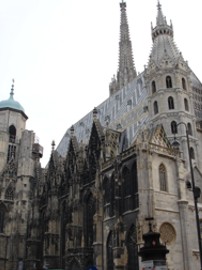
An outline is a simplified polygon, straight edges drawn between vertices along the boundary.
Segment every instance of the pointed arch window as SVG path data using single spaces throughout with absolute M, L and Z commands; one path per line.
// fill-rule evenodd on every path
M 15 143 L 16 137 L 16 129 L 14 125 L 11 125 L 9 128 L 9 142 L 11 143 Z
M 154 109 L 154 114 L 158 114 L 158 105 L 157 101 L 154 101 L 153 107 Z
M 190 151 L 189 149 L 190 153 L 190 157 L 191 159 L 195 159 L 195 153 L 193 147 L 190 147 Z
M 172 121 L 171 124 L 171 133 L 173 134 L 177 134 L 178 132 L 177 123 L 174 121 Z
M 12 187 L 11 186 L 7 188 L 5 195 L 5 199 L 8 200 L 13 200 L 14 198 L 14 192 Z
M 127 101 L 127 111 L 130 111 L 132 108 L 132 100 L 131 99 Z
M 159 178 L 160 190 L 162 191 L 166 191 L 166 192 L 168 191 L 167 182 L 167 173 L 166 168 L 164 164 L 160 164 L 159 169 Z
M 167 76 L 166 79 L 166 88 L 172 88 L 172 81 L 171 76 Z
M 110 183 L 108 178 L 106 176 L 103 181 L 104 198 L 104 203 L 105 205 L 110 202 L 110 187 L 109 183 Z
M 137 166 L 137 162 L 136 159 L 132 167 L 131 174 L 131 180 L 132 186 L 131 190 L 132 194 L 132 198 L 133 204 L 132 202 L 133 208 L 134 209 L 135 209 L 139 207 L 139 202 L 138 185 L 138 181 Z
M 156 91 L 156 82 L 154 81 L 152 81 L 152 93 L 153 95 Z
M 132 207 L 131 202 L 131 191 L 133 188 L 131 184 L 131 180 L 130 173 L 129 169 L 126 166 L 123 170 L 122 174 L 123 180 L 123 193 L 124 209 L 123 209 L 125 213 L 128 209 L 129 211 Z
M 188 101 L 185 97 L 184 102 L 184 106 L 186 111 L 189 111 L 189 106 Z
M 188 90 L 187 89 L 185 78 L 182 78 L 182 87 L 184 90 Z
M 3 233 L 4 229 L 4 225 L 5 213 L 5 209 L 2 207 L 0 207 L 0 233 Z
M 93 241 L 94 240 L 93 237 L 94 237 L 93 232 L 94 231 L 93 226 L 93 219 L 95 212 L 95 201 L 91 193 L 90 192 L 84 200 L 85 205 L 84 208 L 84 238 L 85 246 L 88 247 L 92 247 Z M 79 242 L 79 247 L 81 244 L 81 238 Z
M 137 236 L 137 234 L 136 229 L 134 224 L 132 224 L 127 234 L 126 240 L 127 254 L 128 252 L 127 260 L 127 264 L 126 269 L 129 270 L 139 269 L 138 256 Z
M 115 192 L 114 187 L 115 189 L 115 183 L 114 176 L 113 174 L 110 180 L 110 192 L 109 190 L 110 194 L 110 203 L 109 216 L 113 216 L 114 214 L 114 204 L 115 196 Z
M 107 243 L 107 251 L 106 249 L 107 257 L 107 270 L 109 270 L 114 269 L 113 256 L 113 245 L 112 236 L 112 232 L 111 230 L 108 236 Z
M 113 216 L 114 212 L 114 176 L 112 176 L 110 180 L 108 177 L 105 177 L 103 182 L 104 198 L 104 211 L 105 217 Z
M 173 97 L 169 96 L 171 97 L 168 97 L 168 108 L 171 109 L 169 110 L 174 109 L 174 101 Z
M 15 160 L 16 154 L 16 146 L 12 144 L 9 144 L 8 148 L 7 161 L 8 162 L 12 160 L 12 159 Z
M 187 126 L 187 130 L 188 134 L 192 136 L 193 135 L 192 131 L 192 127 L 190 123 L 188 123 Z

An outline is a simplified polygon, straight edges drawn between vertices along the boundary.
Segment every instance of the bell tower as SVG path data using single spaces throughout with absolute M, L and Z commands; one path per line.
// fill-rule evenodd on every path
M 14 79 L 11 88 L 10 97 L 6 100 L 1 101 L 0 104 L 0 119 L 1 117 L 0 126 L 0 141 L 1 139 L 0 148 L 0 171 L 3 171 L 2 170 L 6 164 L 8 162 L 12 159 L 15 159 L 17 155 L 19 149 L 19 145 L 22 135 L 22 133 L 25 129 L 26 121 L 28 118 L 24 111 L 24 109 L 19 102 L 15 101 L 14 96 Z
M 39 144 L 35 142 L 35 133 L 32 131 L 26 130 L 26 121 L 28 118 L 21 104 L 14 99 L 14 80 L 13 82 L 9 98 L 0 102 L 0 240 L 1 244 L 0 251 L 1 255 L 0 269 L 4 268 L 3 264 L 8 264 L 8 269 L 16 269 L 15 263 L 18 258 L 25 258 L 27 228 L 27 224 L 26 220 L 28 219 L 30 204 L 30 199 L 33 194 L 33 186 L 35 182 L 34 178 L 36 170 L 41 167 L 39 161 L 42 156 L 42 148 Z
M 193 148 L 193 152 L 197 152 L 196 141 L 196 128 L 195 119 L 192 96 L 191 71 L 187 63 L 178 49 L 174 41 L 174 33 L 172 23 L 168 24 L 166 18 L 163 14 L 160 2 L 158 2 L 157 7 L 156 27 L 151 26 L 151 29 L 153 45 L 149 59 L 148 65 L 145 70 L 145 79 L 149 93 L 148 101 L 150 114 L 150 121 L 153 126 L 160 124 L 162 124 L 172 144 L 172 141 L 175 136 L 180 142 L 181 146 L 181 150 L 187 157 L 187 149 L 185 137 L 186 133 L 183 126 L 177 125 L 181 122 L 184 122 L 187 126 L 191 140 L 191 147 Z

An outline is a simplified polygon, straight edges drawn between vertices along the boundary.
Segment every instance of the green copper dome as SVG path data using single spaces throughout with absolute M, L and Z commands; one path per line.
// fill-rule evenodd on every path
M 8 108 L 16 110 L 21 111 L 24 113 L 24 109 L 18 101 L 15 101 L 13 97 L 14 93 L 14 85 L 12 85 L 10 96 L 7 100 L 4 100 L 0 102 L 0 109 Z

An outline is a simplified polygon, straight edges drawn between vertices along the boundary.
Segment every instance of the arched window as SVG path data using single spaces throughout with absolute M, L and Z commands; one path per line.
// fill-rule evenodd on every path
M 106 204 L 110 202 L 110 191 L 109 180 L 106 176 L 103 181 L 103 185 L 104 195 L 104 204 Z
M 190 153 L 190 157 L 191 159 L 195 159 L 195 153 L 193 147 L 190 147 L 190 151 L 189 149 Z
M 186 111 L 189 111 L 189 106 L 188 101 L 185 97 L 184 102 L 184 106 Z
M 4 223 L 4 210 L 3 212 L 0 208 L 0 233 L 3 233 Z
M 154 109 L 154 114 L 158 114 L 158 105 L 157 101 L 154 101 L 153 107 Z
M 167 184 L 167 177 L 166 166 L 165 168 L 164 164 L 161 164 L 159 167 L 159 176 L 160 190 L 163 191 L 168 191 Z
M 187 90 L 186 83 L 185 79 L 183 77 L 182 80 L 182 88 L 185 90 Z
M 132 189 L 131 187 L 132 201 L 133 209 L 135 209 L 139 207 L 139 203 L 138 186 L 138 181 L 137 168 L 137 164 L 136 159 L 132 167 L 131 172 L 131 177 Z
M 4 231 L 4 222 L 6 209 L 5 209 L 4 205 L 1 204 L 0 207 L 0 233 L 3 233 Z
M 187 130 L 188 134 L 192 136 L 193 135 L 192 131 L 192 127 L 190 123 L 188 123 L 187 126 Z
M 175 121 L 172 121 L 171 124 L 171 133 L 173 134 L 177 134 L 178 133 L 177 124 Z
M 105 217 L 113 216 L 114 212 L 114 176 L 112 176 L 110 180 L 108 177 L 105 177 L 103 181 L 104 199 L 104 211 Z
M 11 143 L 15 143 L 16 135 L 16 129 L 14 125 L 11 125 L 9 128 L 9 142 Z
M 137 165 L 136 160 L 130 169 L 125 166 L 123 169 L 122 174 L 123 183 L 122 188 L 123 200 L 122 209 L 119 210 L 123 212 L 123 213 L 127 211 L 135 209 L 139 207 L 138 187 L 137 169 Z
M 131 190 L 132 186 L 131 185 L 130 172 L 128 168 L 126 166 L 123 170 L 122 174 L 123 182 L 123 194 L 124 208 L 124 212 L 130 209 L 131 208 L 130 204 Z
M 172 88 L 172 80 L 170 76 L 167 76 L 166 79 L 166 88 Z
M 132 108 L 132 100 L 131 99 L 127 101 L 127 111 L 131 110 Z
M 156 91 L 156 85 L 155 81 L 152 81 L 152 85 L 151 83 L 152 87 L 152 93 L 154 94 Z
M 127 257 L 127 262 L 126 269 L 129 270 L 139 269 L 138 258 L 138 251 L 137 238 L 137 234 L 136 229 L 134 224 L 132 224 L 127 234 L 126 239 L 126 244 L 128 256 Z
M 10 186 L 9 186 L 6 191 L 5 194 L 5 199 L 9 200 L 13 200 L 14 198 L 14 192 L 12 187 Z
M 127 101 L 127 105 L 130 106 L 132 106 L 132 100 L 131 99 Z
M 168 108 L 170 109 L 174 109 L 174 101 L 173 97 L 170 96 L 168 99 Z
M 115 189 L 115 184 L 114 175 L 112 175 L 110 181 L 110 203 L 109 216 L 113 216 L 114 214 L 114 206 L 115 196 L 115 192 L 114 187 Z
M 71 218 L 72 211 L 70 211 L 70 207 L 68 207 L 67 201 L 64 200 L 61 204 L 61 229 L 60 233 L 61 253 L 62 257 L 65 256 L 65 248 L 67 239 L 66 237 L 67 233 L 67 229 L 66 225 L 72 221 L 72 216 Z M 27 238 L 31 238 L 31 233 L 30 231 L 30 236 Z M 69 231 L 70 233 L 70 230 Z
M 107 248 L 106 246 L 107 250 L 106 249 L 107 256 L 107 270 L 109 270 L 114 269 L 113 256 L 113 245 L 112 236 L 112 232 L 111 230 L 108 236 L 107 243 Z
M 16 156 L 16 145 L 11 144 L 10 143 L 8 147 L 7 162 L 8 162 L 12 160 L 13 159 L 14 160 Z
M 84 198 L 84 204 L 85 202 L 84 211 L 84 238 L 85 246 L 88 247 L 92 247 L 93 241 L 93 217 L 95 213 L 95 201 L 91 193 L 90 193 L 86 195 L 86 198 Z

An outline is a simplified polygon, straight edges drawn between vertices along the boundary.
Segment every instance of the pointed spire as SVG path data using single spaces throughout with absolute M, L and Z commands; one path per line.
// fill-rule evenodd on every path
M 157 7 L 158 9 L 158 14 L 156 20 L 156 22 L 157 26 L 164 25 L 168 24 L 167 23 L 166 18 L 164 16 L 162 11 L 160 2 L 158 1 Z
M 119 90 L 133 80 L 136 76 L 136 71 L 134 67 L 133 55 L 132 50 L 132 46 L 129 33 L 129 28 L 127 19 L 126 8 L 126 3 L 122 0 L 121 4 L 120 2 L 121 16 L 120 34 L 119 51 L 119 67 L 117 75 L 118 85 Z
M 153 44 L 149 61 L 156 64 L 157 66 L 161 66 L 163 60 L 164 64 L 169 58 L 170 60 L 174 65 L 176 59 L 179 59 L 180 55 L 180 53 L 173 39 L 173 29 L 172 22 L 169 26 L 166 20 L 166 18 L 163 14 L 161 5 L 159 1 L 160 0 L 158 0 L 157 7 L 156 25 L 153 29 L 153 25 L 151 28 Z
M 161 5 L 159 1 L 160 0 L 158 0 L 157 7 L 156 27 L 151 29 L 152 33 L 152 38 L 153 42 L 155 38 L 156 37 L 163 34 L 164 36 L 165 34 L 170 36 L 173 37 L 173 28 L 171 23 L 170 27 L 167 23 L 166 17 L 163 14 Z

